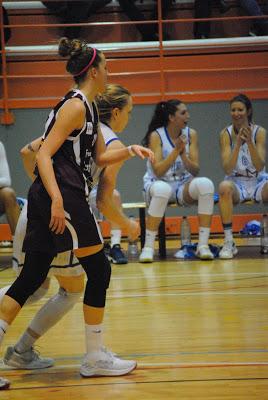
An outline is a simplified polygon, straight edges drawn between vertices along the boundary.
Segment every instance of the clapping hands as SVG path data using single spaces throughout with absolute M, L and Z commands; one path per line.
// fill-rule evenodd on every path
M 238 138 L 241 142 L 241 144 L 246 143 L 244 142 L 249 143 L 251 140 L 252 136 L 252 132 L 250 126 L 243 126 L 239 129 Z
M 180 137 L 176 138 L 174 142 L 175 142 L 175 146 L 177 150 L 178 150 L 180 155 L 184 153 L 186 144 L 186 140 L 185 136 L 178 136 Z

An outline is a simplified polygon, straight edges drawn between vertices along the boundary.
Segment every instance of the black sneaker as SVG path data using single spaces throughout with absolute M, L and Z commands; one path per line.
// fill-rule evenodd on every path
M 127 264 L 128 262 L 127 258 L 126 257 L 121 248 L 120 244 L 115 244 L 111 249 L 108 257 L 110 262 L 114 263 L 115 264 Z
M 105 255 L 109 260 L 110 250 L 111 252 L 111 247 L 109 243 L 105 242 L 104 245 L 104 251 Z

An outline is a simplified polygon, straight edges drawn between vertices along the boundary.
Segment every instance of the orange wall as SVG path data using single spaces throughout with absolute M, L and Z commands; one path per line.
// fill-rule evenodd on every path
M 248 221 L 253 220 L 261 220 L 261 214 L 243 214 L 239 215 L 234 215 L 233 220 L 233 231 L 236 233 L 240 231 Z M 180 225 L 181 217 L 166 217 L 165 221 L 166 223 L 166 235 L 179 235 L 180 229 Z M 219 215 L 214 215 L 212 219 L 211 232 L 215 234 L 223 233 L 221 221 Z M 11 240 L 12 236 L 11 235 L 10 229 L 8 224 L 0 224 L 0 241 L 5 240 Z M 198 234 L 198 218 L 195 216 L 189 216 L 189 221 L 191 226 L 191 230 L 192 234 Z M 100 223 L 102 231 L 104 237 L 110 237 L 110 225 L 108 221 L 103 221 Z M 127 236 L 126 232 L 123 231 L 123 236 Z

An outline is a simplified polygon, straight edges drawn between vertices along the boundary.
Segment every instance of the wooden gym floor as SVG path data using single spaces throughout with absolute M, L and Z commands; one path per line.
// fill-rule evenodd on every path
M 46 370 L 32 371 L 17 371 L 1 366 L 0 375 L 11 379 L 11 390 L 0 392 L 0 400 L 42 400 L 48 398 L 52 400 L 88 399 L 101 400 L 139 399 L 146 400 L 226 399 L 233 400 L 257 399 L 262 400 L 268 399 L 268 259 L 260 255 L 258 248 L 252 247 L 234 260 L 215 260 L 211 262 L 167 260 L 143 265 L 136 262 L 123 266 L 113 266 L 113 275 L 108 295 L 105 322 L 105 345 L 123 357 L 137 359 L 139 368 L 131 374 L 123 377 L 104 377 L 85 379 L 80 377 L 79 368 L 84 349 L 84 332 L 82 310 L 82 301 L 56 326 L 40 339 L 37 347 L 41 354 L 55 358 L 55 367 Z M 8 345 L 13 344 L 37 310 L 57 289 L 56 281 L 52 280 L 49 296 L 32 306 L 26 306 L 10 329 L 1 350 L 1 355 Z M 12 268 L 0 271 L 0 287 L 4 286 L 14 279 Z M 11 259 L 2 257 L 3 264 L 8 264 Z

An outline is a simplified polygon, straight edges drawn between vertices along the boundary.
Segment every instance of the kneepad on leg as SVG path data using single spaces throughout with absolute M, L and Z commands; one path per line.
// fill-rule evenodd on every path
M 189 193 L 190 195 L 193 199 L 198 201 L 198 214 L 201 214 L 210 215 L 213 213 L 214 201 L 213 197 L 214 193 L 214 185 L 213 183 L 210 179 L 203 177 L 199 178 L 195 178 L 190 182 L 189 189 Z
M 37 252 L 31 253 L 26 253 L 24 266 L 20 274 L 6 294 L 12 298 L 19 303 L 22 307 L 27 300 L 42 284 L 46 279 L 53 256 L 49 254 L 45 253 Z
M 111 268 L 110 263 L 106 257 L 103 250 L 95 254 L 84 257 L 80 257 L 79 261 L 86 273 L 87 277 L 87 283 L 84 298 L 84 304 L 94 307 L 103 308 L 105 305 L 106 295 L 106 291 L 109 286 L 111 274 Z
M 45 288 L 41 286 L 29 297 L 26 303 L 26 305 L 30 305 L 35 303 L 41 299 L 46 295 L 48 291 L 48 287 L 46 288 Z
M 81 294 L 79 291 L 78 293 L 68 292 L 64 288 L 60 288 L 57 294 L 48 300 L 38 312 L 28 327 L 40 336 L 46 332 L 60 320 L 66 313 L 70 311 L 80 298 Z
M 164 214 L 169 200 L 172 193 L 172 190 L 169 184 L 163 181 L 157 181 L 152 184 L 152 185 L 150 189 L 151 200 L 148 211 L 148 214 L 153 217 L 163 217 Z

